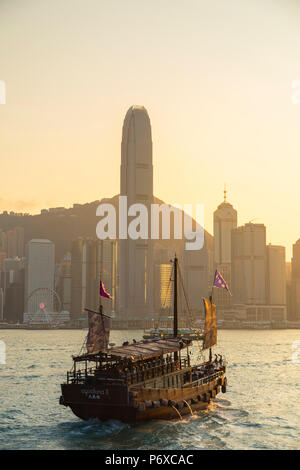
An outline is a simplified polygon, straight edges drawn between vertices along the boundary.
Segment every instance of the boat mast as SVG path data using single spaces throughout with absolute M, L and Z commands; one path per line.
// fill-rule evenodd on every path
M 174 310 L 173 329 L 173 335 L 175 339 L 178 335 L 178 319 L 177 300 L 177 276 L 178 260 L 175 253 L 174 264 Z M 174 362 L 178 361 L 178 353 L 176 350 L 174 353 Z
M 176 338 L 178 335 L 178 319 L 177 300 L 177 268 L 178 260 L 175 253 L 174 264 L 174 310 L 173 329 L 173 336 Z
M 102 316 L 103 312 L 102 300 L 101 293 L 101 284 L 102 280 L 100 275 L 100 281 L 99 292 L 100 296 L 98 297 L 100 297 L 99 304 L 99 312 Z
M 212 349 L 210 346 L 209 351 L 209 362 L 212 362 Z M 212 309 L 213 295 L 213 286 L 212 288 L 212 292 L 209 300 L 210 300 L 211 305 L 211 309 Z

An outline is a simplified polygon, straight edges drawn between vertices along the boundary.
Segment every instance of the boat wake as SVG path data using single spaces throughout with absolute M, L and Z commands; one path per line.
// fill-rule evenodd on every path
M 125 429 L 129 427 L 129 425 L 120 421 L 116 420 L 102 421 L 96 419 L 92 419 L 84 422 L 73 423 L 69 431 L 69 434 L 74 436 L 75 435 L 81 436 L 93 434 L 91 435 L 95 436 L 99 435 L 103 437 L 108 435 L 117 434 Z

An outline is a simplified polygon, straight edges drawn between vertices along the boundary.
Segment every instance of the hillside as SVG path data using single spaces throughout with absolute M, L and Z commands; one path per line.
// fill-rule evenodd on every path
M 112 198 L 107 198 L 100 201 L 96 201 L 80 205 L 76 204 L 70 209 L 60 208 L 55 212 L 43 211 L 43 213 L 36 215 L 27 215 L 23 216 L 4 214 L 0 214 L 0 229 L 5 231 L 17 226 L 24 227 L 25 237 L 25 243 L 34 238 L 46 238 L 54 242 L 56 249 L 56 261 L 60 261 L 66 252 L 71 250 L 71 245 L 72 241 L 79 237 L 96 237 L 96 226 L 99 220 L 96 216 L 96 210 L 100 202 L 110 203 L 114 205 L 118 214 L 118 194 Z M 181 251 L 183 248 L 183 241 L 179 240 L 157 240 L 156 244 L 158 248 L 166 247 Z M 211 249 L 213 237 L 206 231 L 205 236 L 206 243 Z M 160 199 L 154 198 L 155 203 L 163 204 Z

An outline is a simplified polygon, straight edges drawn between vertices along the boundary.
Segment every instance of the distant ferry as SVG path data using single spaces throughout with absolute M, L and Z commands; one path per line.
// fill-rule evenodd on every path
M 143 338 L 145 339 L 158 338 L 171 338 L 174 336 L 172 328 L 153 328 L 151 329 L 145 330 L 144 333 Z M 178 328 L 178 331 L 177 336 L 180 337 L 187 337 L 194 340 L 198 339 L 199 335 L 199 332 L 195 331 L 194 329 L 186 328 Z
M 247 321 L 249 322 L 242 322 L 241 325 L 242 328 L 249 329 L 261 330 L 272 329 L 272 325 L 270 321 L 251 322 Z

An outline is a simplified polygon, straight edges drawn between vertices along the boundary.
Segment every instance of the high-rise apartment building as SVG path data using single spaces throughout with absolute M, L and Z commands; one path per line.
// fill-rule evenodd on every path
M 269 244 L 267 247 L 267 264 L 268 268 L 267 285 L 267 294 L 268 300 L 267 300 L 270 305 L 286 305 L 286 260 L 285 247 L 281 246 L 277 246 Z
M 62 261 L 58 265 L 56 271 L 55 289 L 61 301 L 62 305 L 62 310 L 69 312 L 71 311 L 71 278 L 72 280 L 71 271 L 71 253 L 66 253 Z
M 0 252 L 3 252 L 7 254 L 7 237 L 6 232 L 1 229 L 0 230 Z
M 203 304 L 202 297 L 208 297 L 211 293 L 213 278 L 213 269 L 214 265 L 213 260 L 213 240 L 211 235 L 206 232 L 205 233 L 203 249 L 194 251 L 190 250 L 184 250 L 183 256 L 184 284 L 190 310 L 195 313 L 195 319 L 200 312 L 203 312 Z M 186 313 L 188 311 L 185 299 L 183 299 L 183 309 Z
M 48 311 L 53 311 L 54 305 L 54 299 L 53 295 L 54 285 L 55 257 L 55 248 L 53 243 L 46 239 L 31 239 L 26 246 L 26 258 L 25 281 L 25 313 L 34 314 L 39 310 L 41 301 L 45 306 Z
M 85 308 L 90 308 L 94 310 L 98 310 L 100 301 L 99 293 L 100 283 L 100 278 L 104 283 L 106 290 L 112 295 L 113 299 L 101 299 L 104 310 L 108 313 L 114 312 L 117 293 L 117 267 L 116 263 L 117 257 L 117 251 L 116 242 L 109 240 L 96 240 L 89 238 L 79 238 L 72 243 L 71 264 L 71 314 L 73 319 L 82 318 L 86 316 Z
M 24 234 L 24 227 L 15 227 L 5 232 L 2 230 L 0 230 L 0 252 L 5 252 L 7 257 L 12 258 L 16 257 L 23 258 L 25 249 Z
M 289 320 L 294 321 L 300 321 L 300 238 L 293 246 L 292 268 L 291 291 L 291 303 L 289 313 Z
M 264 224 L 258 224 L 248 223 L 243 226 L 232 230 L 231 235 L 231 257 L 232 261 L 231 266 L 232 274 L 231 289 L 233 296 L 233 302 L 236 304 L 267 304 L 267 267 L 266 244 L 266 228 Z

